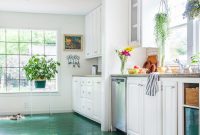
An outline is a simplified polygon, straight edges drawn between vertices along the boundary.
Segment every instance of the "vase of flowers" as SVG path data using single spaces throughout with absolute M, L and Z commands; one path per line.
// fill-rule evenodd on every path
M 187 4 L 186 5 L 185 12 L 183 13 L 183 17 L 186 17 L 190 19 L 191 20 L 195 19 L 196 18 L 200 18 L 200 1 L 198 0 L 188 0 Z
M 130 52 L 133 51 L 133 47 L 128 47 L 122 50 L 116 50 L 116 52 L 118 55 L 121 61 L 121 70 L 120 68 L 121 74 L 124 74 L 125 65 L 129 56 L 131 56 Z

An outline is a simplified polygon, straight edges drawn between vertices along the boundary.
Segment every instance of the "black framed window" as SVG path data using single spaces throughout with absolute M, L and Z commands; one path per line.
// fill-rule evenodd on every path
M 56 60 L 57 58 L 57 31 L 43 30 L 39 30 L 17 29 L 8 29 L 0 28 L 0 93 L 25 92 L 31 92 L 34 88 L 33 84 L 29 81 L 26 79 L 24 71 L 22 70 L 23 66 L 27 63 L 30 57 L 36 54 L 40 56 L 46 56 L 48 60 L 49 59 L 52 58 Z M 56 78 L 53 79 L 47 82 L 47 84 L 45 89 L 37 90 L 38 91 L 56 91 Z

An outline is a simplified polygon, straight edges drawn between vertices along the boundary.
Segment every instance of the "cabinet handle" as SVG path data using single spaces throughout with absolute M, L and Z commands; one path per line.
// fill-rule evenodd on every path
M 100 84 L 102 82 L 97 82 L 95 83 Z
M 145 86 L 142 84 L 138 84 L 138 86 Z
M 176 86 L 171 86 L 171 89 L 174 89 L 175 87 Z

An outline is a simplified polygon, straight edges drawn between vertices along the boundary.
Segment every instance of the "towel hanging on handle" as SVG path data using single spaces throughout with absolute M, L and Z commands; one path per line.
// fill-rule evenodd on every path
M 146 95 L 152 96 L 156 96 L 156 94 L 159 90 L 158 81 L 159 83 L 159 74 L 155 72 L 153 73 L 151 73 L 148 77 L 146 89 Z

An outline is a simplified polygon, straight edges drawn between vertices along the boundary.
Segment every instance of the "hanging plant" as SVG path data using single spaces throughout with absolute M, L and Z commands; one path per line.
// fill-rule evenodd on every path
M 186 17 L 190 19 L 194 19 L 198 17 L 200 17 L 200 1 L 198 0 L 189 0 L 186 5 L 185 12 L 183 13 L 183 17 L 186 18 Z
M 164 66 L 165 56 L 165 44 L 168 36 L 169 30 L 169 19 L 167 11 L 167 7 L 165 1 L 163 0 L 161 0 L 161 6 L 162 10 L 161 12 L 159 8 L 159 12 L 155 15 L 155 29 L 154 27 L 155 35 L 155 39 L 157 44 L 159 48 L 159 66 L 162 67 Z M 165 8 L 165 12 L 164 10 L 163 8 Z

